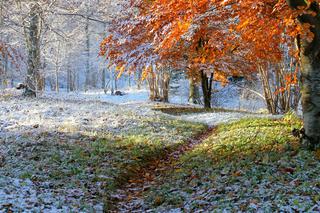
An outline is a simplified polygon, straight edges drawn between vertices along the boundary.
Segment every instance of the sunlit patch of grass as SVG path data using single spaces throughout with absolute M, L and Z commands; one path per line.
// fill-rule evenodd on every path
M 319 186 L 320 165 L 313 152 L 302 150 L 298 140 L 291 135 L 292 128 L 298 128 L 302 126 L 301 120 L 292 114 L 287 114 L 281 120 L 259 119 L 246 119 L 228 124 L 220 125 L 212 135 L 194 149 L 182 156 L 174 171 L 169 171 L 167 175 L 159 178 L 159 186 L 150 189 L 145 195 L 151 208 L 157 208 L 163 211 L 168 209 L 179 208 L 186 211 L 192 211 L 202 209 L 213 211 L 231 210 L 240 211 L 253 211 L 258 209 L 266 211 L 273 211 L 289 205 L 292 210 L 310 210 L 316 202 Z
M 218 163 L 225 160 L 229 161 L 232 160 L 236 160 L 248 158 L 253 159 L 257 159 L 267 153 L 278 153 L 285 152 L 290 146 L 294 149 L 299 146 L 297 139 L 292 136 L 291 132 L 293 128 L 297 128 L 301 126 L 301 122 L 288 123 L 290 122 L 284 120 L 256 119 L 245 119 L 238 122 L 236 122 L 219 126 L 215 134 L 210 137 L 200 145 L 192 152 L 187 155 L 186 158 L 203 155 L 212 157 L 213 162 Z

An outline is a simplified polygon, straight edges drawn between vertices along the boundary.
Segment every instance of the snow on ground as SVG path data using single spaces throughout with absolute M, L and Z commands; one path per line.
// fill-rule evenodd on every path
M 93 91 L 89 92 L 71 93 L 62 93 L 58 94 L 54 93 L 46 93 L 41 96 L 47 98 L 62 100 L 92 101 L 97 101 L 124 106 L 124 105 L 142 113 L 150 112 L 150 107 L 155 104 L 151 102 L 148 99 L 149 94 L 147 90 L 143 89 L 143 90 L 130 89 L 125 91 L 126 95 L 122 96 L 116 96 L 108 94 L 104 94 L 104 92 L 100 90 Z M 188 121 L 195 121 L 206 124 L 210 126 L 217 125 L 221 123 L 231 122 L 242 118 L 253 117 L 264 117 L 277 118 L 280 116 L 274 116 L 262 114 L 257 114 L 241 112 L 216 112 L 214 113 L 208 113 L 190 114 L 178 116 L 173 116 L 177 119 L 180 119 Z M 234 95 L 230 96 L 221 95 L 221 99 L 218 106 L 222 106 L 227 108 L 225 104 L 230 104 L 230 108 L 229 106 L 228 109 L 238 109 L 238 103 L 239 99 L 235 99 Z M 182 106 L 203 107 L 199 105 L 190 105 L 187 101 L 187 97 L 179 96 L 170 96 L 170 102 L 169 106 Z M 250 100 L 246 105 L 254 106 L 254 111 L 264 109 L 260 102 L 256 104 L 251 103 L 255 100 Z
M 73 92 L 69 93 L 65 92 L 62 92 L 58 94 L 55 92 L 47 92 L 43 94 L 42 93 L 42 97 L 49 98 L 61 99 L 89 101 L 98 101 L 116 104 L 122 105 L 145 102 L 147 101 L 149 96 L 149 92 L 145 89 L 141 89 L 141 90 L 131 88 L 124 91 L 125 95 L 121 96 L 111 95 L 109 94 L 111 93 L 105 94 L 103 90 L 96 90 L 85 92 Z
M 12 203 L 18 205 L 22 209 L 33 211 L 32 206 L 38 205 L 37 209 L 41 211 L 50 212 L 58 212 L 51 206 L 60 206 L 59 212 L 67 212 L 75 210 L 81 205 L 78 198 L 82 196 L 84 192 L 81 188 L 65 189 L 51 188 L 50 183 L 40 182 L 33 183 L 29 178 L 22 178 L 15 174 L 21 166 L 27 167 L 29 165 L 20 165 L 16 160 L 23 156 L 26 151 L 33 153 L 33 143 L 39 143 L 38 147 L 44 146 L 48 142 L 46 141 L 47 134 L 69 134 L 68 138 L 62 140 L 79 140 L 81 135 L 92 134 L 96 132 L 110 132 L 113 134 L 126 131 L 140 125 L 138 121 L 142 116 L 153 117 L 166 116 L 178 119 L 201 122 L 210 125 L 214 125 L 231 121 L 250 116 L 263 116 L 244 113 L 234 112 L 207 113 L 183 115 L 179 116 L 166 115 L 162 113 L 150 110 L 155 104 L 148 101 L 148 93 L 144 90 L 139 91 L 135 90 L 127 91 L 127 95 L 123 96 L 116 96 L 106 95 L 102 92 L 74 93 L 63 93 L 59 94 L 51 93 L 42 94 L 39 99 L 31 99 L 20 97 L 21 93 L 14 90 L 0 91 L 0 208 L 0 212 L 6 212 L 5 206 L 9 208 Z M 1 169 L 1 156 L 9 156 L 5 161 L 17 166 L 16 170 L 7 169 Z M 94 207 L 94 212 L 101 212 L 102 207 L 102 203 L 97 203 L 93 200 L 87 200 L 88 204 Z M 27 141 L 29 137 L 37 139 L 36 141 Z

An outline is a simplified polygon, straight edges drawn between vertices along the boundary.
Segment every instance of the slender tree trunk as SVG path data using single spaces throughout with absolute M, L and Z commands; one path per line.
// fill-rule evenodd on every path
M 162 71 L 163 78 L 161 79 L 162 85 L 161 89 L 162 91 L 162 98 L 163 102 L 169 102 L 169 98 L 170 84 L 170 78 L 171 80 L 170 72 L 165 70 Z
M 118 89 L 118 80 L 116 72 L 114 72 L 114 86 L 116 92 Z
M 131 73 L 129 73 L 128 76 L 128 84 L 130 85 L 128 85 L 130 89 L 131 85 Z
M 9 63 L 8 54 L 5 54 L 4 56 L 4 60 L 3 64 L 4 62 L 3 73 L 3 84 L 5 88 L 8 87 L 9 84 L 8 79 L 9 81 L 8 77 L 8 73 L 9 73 L 8 67 Z
M 56 68 L 55 73 L 55 88 L 57 93 L 59 93 L 59 75 L 58 68 Z
M 70 91 L 72 92 L 76 90 L 76 75 L 75 70 L 71 70 L 71 67 L 70 69 Z
M 141 88 L 141 82 L 142 84 L 141 75 L 141 71 L 137 71 L 135 77 L 136 79 L 135 80 L 137 85 L 137 89 L 140 90 Z
M 302 82 L 302 96 L 303 118 L 304 123 L 305 135 L 302 142 L 309 144 L 311 148 L 319 147 L 320 141 L 320 11 L 319 4 L 316 0 L 308 6 L 308 11 L 317 14 L 314 16 L 309 13 L 305 13 L 298 17 L 299 22 L 303 24 L 311 24 L 311 32 L 315 35 L 311 42 L 307 38 L 298 37 L 298 48 L 300 49 L 300 53 Z M 296 9 L 300 6 L 307 6 L 306 1 L 304 0 L 286 0 L 291 8 Z
M 261 76 L 262 83 L 264 94 L 265 99 L 268 111 L 272 114 L 277 114 L 277 105 L 275 100 L 274 93 L 275 91 L 272 90 L 269 80 L 270 80 L 270 76 L 267 68 L 260 66 L 259 67 L 259 72 Z
M 212 90 L 213 76 L 214 76 L 212 72 L 210 75 L 210 77 L 208 77 L 206 73 L 203 71 L 201 71 L 201 84 L 203 93 L 204 103 L 204 107 L 207 108 L 211 108 L 211 104 Z
M 102 69 L 101 82 L 101 89 L 105 89 L 106 85 L 106 69 L 104 68 Z
M 101 78 L 101 89 L 105 90 L 107 89 L 106 86 L 106 69 L 105 65 L 102 69 Z M 106 31 L 107 27 L 107 24 L 105 24 L 107 23 L 103 24 L 103 28 L 105 32 L 104 34 L 103 32 L 103 37 L 100 39 L 106 38 L 107 36 L 107 32 L 106 34 L 107 30 Z
M 59 40 L 58 44 L 58 48 L 55 62 L 55 82 L 56 86 L 55 86 L 57 94 L 58 93 L 59 93 L 60 88 L 59 81 L 59 74 L 60 64 L 59 60 L 60 54 L 60 48 L 61 44 Z
M 71 72 L 70 67 L 67 67 L 67 92 L 70 92 L 71 90 Z
M 89 27 L 90 23 L 89 16 L 89 7 L 88 2 L 86 6 L 87 8 L 86 21 L 85 25 L 86 43 L 86 63 L 85 80 L 85 91 L 87 91 L 89 87 L 90 81 L 90 34 Z
M 4 6 L 4 0 L 0 0 L 0 26 L 3 26 L 4 20 L 3 14 Z
M 73 75 L 70 64 L 70 55 L 68 56 L 67 69 L 67 92 L 69 92 L 73 91 Z

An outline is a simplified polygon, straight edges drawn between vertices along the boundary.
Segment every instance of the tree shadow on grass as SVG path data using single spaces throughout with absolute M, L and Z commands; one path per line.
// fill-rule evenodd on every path
M 197 134 L 207 128 L 203 125 L 179 121 L 170 121 L 163 123 L 155 121 L 155 125 L 163 125 L 167 128 L 177 128 L 176 134 L 184 135 L 180 137 L 164 138 L 161 132 L 155 132 L 151 129 L 145 128 L 145 132 L 141 131 L 129 131 L 119 134 L 109 133 L 93 134 L 89 132 L 76 133 L 64 131 L 45 131 L 41 129 L 39 131 L 21 134 L 15 130 L 8 132 L 9 136 L 4 139 L 0 139 L 0 148 L 5 150 L 6 165 L 1 170 L 9 172 L 9 176 L 21 179 L 29 179 L 40 186 L 43 182 L 49 182 L 53 185 L 52 188 L 74 188 L 84 190 L 85 197 L 80 198 L 85 203 L 87 199 L 92 199 L 97 202 L 100 200 L 106 204 L 105 208 L 111 208 L 114 202 L 113 198 L 116 191 L 124 185 L 131 179 L 138 175 L 142 168 L 147 167 L 149 163 L 164 156 L 169 152 L 184 144 L 193 134 Z M 36 129 L 40 127 L 28 126 L 20 126 L 21 129 Z M 189 132 L 194 128 L 194 133 Z

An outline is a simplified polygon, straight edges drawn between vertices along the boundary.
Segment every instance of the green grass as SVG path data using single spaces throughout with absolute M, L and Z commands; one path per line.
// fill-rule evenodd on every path
M 287 114 L 282 120 L 256 119 L 246 119 L 236 122 L 219 126 L 211 136 L 193 150 L 183 155 L 177 165 L 177 170 L 169 171 L 167 175 L 159 178 L 159 185 L 152 188 L 145 195 L 150 208 L 154 208 L 158 210 L 166 210 L 174 208 L 180 208 L 185 211 L 205 210 L 210 211 L 254 211 L 258 209 L 269 212 L 290 207 L 292 211 L 308 211 L 319 201 L 320 183 L 320 166 L 314 152 L 302 150 L 298 140 L 291 135 L 292 128 L 301 128 L 301 121 L 291 114 Z

